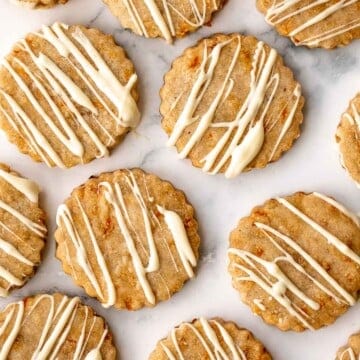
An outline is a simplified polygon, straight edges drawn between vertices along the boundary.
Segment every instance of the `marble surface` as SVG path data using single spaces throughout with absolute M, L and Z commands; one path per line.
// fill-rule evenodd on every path
M 133 312 L 105 310 L 95 301 L 84 297 L 85 302 L 92 305 L 110 324 L 120 353 L 119 358 L 127 360 L 145 360 L 159 339 L 166 335 L 173 326 L 199 316 L 218 316 L 235 321 L 253 331 L 263 342 L 277 360 L 317 360 L 334 359 L 337 348 L 346 342 L 348 335 L 360 329 L 360 304 L 356 305 L 334 324 L 317 332 L 285 333 L 267 325 L 259 318 L 255 317 L 240 300 L 237 292 L 233 290 L 226 269 L 226 254 L 228 235 L 240 217 L 245 216 L 255 206 L 276 195 L 285 195 L 298 190 L 323 192 L 335 197 L 356 212 L 360 212 L 360 193 L 340 166 L 334 139 L 334 133 L 341 114 L 346 108 L 350 99 L 360 90 L 360 42 L 355 42 L 346 48 L 330 51 L 295 48 L 290 41 L 281 37 L 265 23 L 263 17 L 256 9 L 254 0 L 231 0 L 215 18 L 211 27 L 206 27 L 171 46 L 160 40 L 146 40 L 121 29 L 117 21 L 99 0 L 70 0 L 68 5 L 49 11 L 31 11 L 15 7 L 6 0 L 0 0 L 0 56 L 7 54 L 13 42 L 28 32 L 35 30 L 43 23 L 49 24 L 57 20 L 72 24 L 79 23 L 96 27 L 115 36 L 118 43 L 125 48 L 135 64 L 140 80 L 142 121 L 136 132 L 130 134 L 109 158 L 69 170 L 49 169 L 44 165 L 34 163 L 27 157 L 18 153 L 16 148 L 0 134 L 0 162 L 6 162 L 25 175 L 38 181 L 43 190 L 42 203 L 48 214 L 49 235 L 44 260 L 35 277 L 22 289 L 13 293 L 9 299 L 0 299 L 0 306 L 19 298 L 41 291 L 58 291 L 84 296 L 82 289 L 74 286 L 71 279 L 62 272 L 60 264 L 54 257 L 55 248 L 53 235 L 56 209 L 73 188 L 93 174 L 117 168 L 139 166 L 169 180 L 185 191 L 196 210 L 200 224 L 202 240 L 201 259 L 196 278 L 169 301 L 162 303 L 155 308 Z M 169 68 L 171 61 L 187 47 L 203 37 L 220 31 L 252 34 L 274 46 L 294 71 L 303 88 L 306 99 L 305 122 L 302 135 L 290 152 L 279 161 L 262 170 L 244 174 L 230 181 L 220 176 L 209 176 L 192 167 L 188 161 L 178 160 L 174 149 L 165 148 L 166 137 L 160 126 L 158 91 L 162 84 L 163 75 Z

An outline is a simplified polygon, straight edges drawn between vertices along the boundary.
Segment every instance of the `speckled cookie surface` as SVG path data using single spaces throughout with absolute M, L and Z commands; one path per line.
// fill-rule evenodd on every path
M 336 140 L 338 144 L 341 156 L 341 162 L 343 166 L 358 186 L 360 188 L 360 93 L 358 93 L 352 101 L 351 101 L 347 110 L 342 116 L 336 134 Z
M 347 344 L 339 349 L 337 353 L 336 360 L 355 360 L 359 357 L 360 353 L 360 335 L 359 333 L 355 333 L 349 337 Z
M 0 356 L 9 360 L 30 359 L 46 359 L 55 358 L 60 360 L 77 359 L 94 360 L 92 359 L 116 360 L 116 350 L 113 344 L 112 336 L 103 319 L 95 314 L 91 308 L 82 304 L 79 298 L 72 298 L 57 293 L 52 295 L 42 294 L 26 298 L 18 302 L 9 304 L 0 314 L 1 333 L 0 338 Z
M 157 345 L 155 350 L 150 355 L 149 360 L 164 360 L 171 359 L 196 360 L 210 360 L 216 358 L 220 354 L 222 359 L 270 360 L 271 357 L 262 344 L 247 330 L 239 327 L 234 322 L 227 322 L 218 318 L 208 320 L 201 318 L 190 323 L 184 323 L 172 330 L 168 337 L 160 341 Z
M 160 92 L 161 100 L 162 127 L 169 136 L 168 146 L 176 146 L 180 158 L 189 158 L 193 165 L 211 174 L 224 173 L 227 178 L 235 177 L 244 171 L 264 167 L 269 163 L 278 160 L 283 152 L 287 151 L 300 134 L 300 125 L 303 119 L 302 110 L 304 102 L 299 84 L 294 80 L 292 72 L 284 65 L 281 58 L 274 49 L 252 37 L 236 34 L 226 35 L 218 34 L 210 38 L 201 40 L 197 45 L 188 49 L 173 62 L 171 70 L 165 75 L 164 84 Z
M 287 36 L 297 45 L 303 45 L 311 48 L 318 47 L 329 49 L 339 46 L 343 46 L 360 37 L 360 0 L 334 0 L 316 1 L 302 0 L 298 1 L 288 0 L 257 0 L 257 7 L 265 16 L 266 21 L 275 27 L 279 34 Z
M 0 127 L 6 134 L 9 140 L 17 146 L 21 152 L 29 155 L 36 161 L 45 162 L 48 166 L 69 167 L 89 162 L 94 159 L 107 156 L 112 148 L 119 143 L 124 135 L 138 124 L 140 116 L 136 103 L 137 99 L 136 85 L 137 79 L 132 63 L 126 56 L 122 48 L 116 45 L 112 37 L 94 29 L 90 29 L 80 26 L 68 26 L 59 22 L 49 27 L 43 27 L 39 33 L 32 33 L 16 44 L 11 52 L 4 60 L 0 70 Z
M 193 277 L 198 257 L 199 239 L 193 207 L 186 201 L 184 194 L 169 183 L 139 169 L 119 170 L 112 173 L 105 173 L 91 179 L 73 191 L 70 197 L 59 207 L 57 217 L 58 228 L 55 234 L 58 245 L 56 255 L 62 262 L 64 271 L 72 276 L 77 285 L 83 286 L 90 296 L 97 297 L 105 307 L 114 306 L 120 309 L 136 310 L 145 306 L 153 306 L 160 301 L 168 299 L 183 286 L 184 282 Z
M 35 183 L 22 177 L 11 169 L 6 165 L 0 163 L 0 296 L 5 297 L 14 288 L 22 287 L 26 282 L 34 273 L 41 260 L 41 253 L 45 243 L 45 236 L 47 232 L 45 224 L 45 213 L 39 207 L 38 194 L 39 196 L 39 188 Z
M 317 329 L 332 323 L 352 305 L 356 303 L 360 286 L 360 219 L 333 199 L 318 193 L 297 193 L 290 196 L 269 200 L 264 205 L 256 207 L 248 217 L 242 218 L 230 235 L 229 268 L 234 288 L 238 290 L 244 303 L 248 305 L 254 313 L 262 317 L 266 322 L 283 330 L 302 331 L 306 329 Z
M 221 0 L 149 0 L 103 0 L 109 7 L 113 14 L 117 17 L 124 28 L 130 29 L 135 33 L 149 38 L 162 37 L 170 44 L 174 38 L 180 38 L 204 25 L 208 24 L 211 20 L 215 12 L 221 9 L 225 1 Z
M 67 0 L 9 0 L 13 3 L 19 6 L 31 9 L 48 9 L 60 4 L 65 4 L 69 1 Z

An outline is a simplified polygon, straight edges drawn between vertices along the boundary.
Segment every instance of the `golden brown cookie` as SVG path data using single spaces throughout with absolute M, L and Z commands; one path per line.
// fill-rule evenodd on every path
M 83 305 L 78 297 L 70 298 L 64 295 L 57 293 L 52 295 L 42 294 L 26 298 L 18 302 L 9 304 L 0 314 L 1 333 L 0 338 L 0 358 L 9 360 L 28 359 L 55 359 L 64 360 L 73 359 L 96 360 L 116 360 L 116 350 L 113 344 L 112 336 L 107 326 L 102 318 L 96 315 L 90 307 Z
M 214 13 L 223 7 L 225 0 L 127 0 L 103 0 L 106 5 L 108 5 L 113 14 L 118 18 L 124 28 L 130 29 L 138 35 L 144 36 L 148 38 L 163 37 L 168 43 L 172 43 L 174 38 L 180 38 L 204 25 L 208 24 L 211 20 Z
M 65 4 L 69 1 L 67 0 L 9 0 L 13 3 L 17 5 L 31 9 L 48 9 L 60 4 Z
M 333 199 L 318 193 L 307 194 L 299 192 L 293 195 L 269 200 L 264 205 L 256 207 L 248 217 L 241 219 L 236 228 L 230 235 L 229 268 L 234 287 L 240 292 L 243 302 L 250 306 L 253 312 L 263 318 L 266 322 L 283 330 L 302 331 L 306 329 L 317 329 L 332 323 L 352 305 L 356 303 L 360 286 L 360 219 Z
M 137 79 L 132 63 L 126 56 L 122 48 L 116 45 L 113 38 L 95 29 L 90 29 L 80 26 L 68 26 L 59 22 L 49 27 L 44 26 L 39 33 L 32 33 L 17 43 L 10 54 L 4 59 L 0 72 L 0 126 L 6 133 L 10 141 L 17 145 L 21 152 L 28 154 L 36 161 L 43 161 L 49 166 L 70 167 L 78 164 L 87 163 L 94 159 L 106 156 L 113 147 L 118 144 L 124 135 L 138 124 L 140 116 L 136 102 L 138 97 L 135 87 Z
M 336 140 L 338 144 L 341 156 L 341 162 L 343 166 L 357 185 L 360 188 L 360 94 L 359 92 L 350 103 L 349 107 L 346 112 L 342 115 L 341 120 L 338 126 L 336 134 Z
M 303 119 L 302 110 L 304 102 L 299 84 L 294 80 L 292 72 L 284 66 L 281 58 L 274 49 L 253 37 L 236 34 L 226 35 L 218 34 L 210 38 L 201 40 L 196 46 L 189 48 L 177 59 L 173 62 L 171 70 L 166 74 L 163 87 L 160 92 L 161 100 L 162 127 L 169 136 L 168 146 L 176 146 L 180 158 L 190 158 L 193 165 L 211 174 L 222 172 L 228 178 L 236 177 L 241 172 L 264 167 L 269 163 L 278 160 L 284 151 L 288 150 L 300 133 L 300 125 Z
M 124 169 L 94 177 L 73 191 L 70 197 L 59 207 L 57 217 L 57 229 L 55 235 L 58 245 L 56 255 L 62 262 L 64 271 L 72 276 L 77 285 L 84 287 L 89 296 L 97 297 L 104 307 L 114 306 L 119 309 L 135 310 L 147 306 L 153 306 L 160 301 L 169 299 L 171 295 L 180 290 L 185 282 L 194 276 L 193 268 L 197 265 L 199 242 L 199 237 L 193 208 L 188 203 L 183 193 L 175 188 L 169 183 L 139 169 Z
M 327 49 L 346 45 L 355 39 L 360 38 L 360 0 L 257 0 L 257 7 L 265 16 L 266 21 L 271 25 L 275 27 L 279 34 L 289 37 L 296 46 L 303 45 L 311 48 L 320 47 Z
M 337 353 L 336 360 L 357 360 L 360 355 L 360 333 L 356 333 L 356 334 L 351 335 L 349 339 L 347 344 L 339 349 Z
M 217 358 L 227 360 L 233 359 L 244 360 L 271 360 L 271 357 L 262 344 L 247 330 L 239 327 L 234 322 L 225 322 L 224 320 L 217 318 L 209 320 L 201 318 L 190 323 L 184 323 L 172 330 L 168 337 L 158 342 L 156 348 L 150 355 L 149 360 L 165 360 L 169 359 L 173 360 L 177 359 L 188 360 L 209 360 Z
M 39 187 L 33 182 L 22 177 L 18 174 L 14 172 L 7 166 L 0 163 L 0 297 L 6 297 L 11 289 L 22 287 L 34 273 L 41 260 L 41 253 L 45 243 L 45 236 L 47 232 L 45 224 L 45 213 L 39 207 Z

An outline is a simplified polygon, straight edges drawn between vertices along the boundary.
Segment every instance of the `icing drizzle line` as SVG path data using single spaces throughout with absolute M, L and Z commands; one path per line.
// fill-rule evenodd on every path
M 41 303 L 47 301 L 49 304 L 49 309 L 45 323 L 43 325 L 42 332 L 37 344 L 37 347 L 31 355 L 31 359 L 42 360 L 52 360 L 56 359 L 69 334 L 74 322 L 78 309 L 81 300 L 77 297 L 70 299 L 66 296 L 63 296 L 59 304 L 55 304 L 54 296 L 44 294 L 38 297 L 28 312 L 25 315 L 25 303 L 22 301 L 8 305 L 6 309 L 11 309 L 8 313 L 0 328 L 0 337 L 6 330 L 10 330 L 9 334 L 0 348 L 0 360 L 6 360 L 22 328 L 26 323 L 33 312 Z M 89 311 L 85 305 L 85 316 L 79 337 L 78 337 L 74 354 L 72 358 L 74 360 L 80 359 L 83 356 L 94 326 L 96 321 L 96 317 L 93 318 L 89 331 L 85 330 L 88 321 Z M 87 360 L 103 359 L 100 351 L 109 329 L 105 329 L 99 340 L 97 347 L 89 352 L 83 359 Z M 14 323 L 11 328 L 10 323 Z
M 129 210 L 125 203 L 123 192 L 125 188 L 119 183 L 101 182 L 98 189 L 103 192 L 106 201 L 111 205 L 119 230 L 123 237 L 127 248 L 131 257 L 134 270 L 146 298 L 150 304 L 155 304 L 155 295 L 147 278 L 147 273 L 155 273 L 161 268 L 157 249 L 153 235 L 152 226 L 162 227 L 152 208 L 146 204 L 154 202 L 148 193 L 146 199 L 141 191 L 133 173 L 129 171 L 125 178 L 127 186 L 130 190 L 141 213 L 147 242 L 146 247 L 140 242 L 141 249 L 148 255 L 148 265 L 144 265 L 137 250 L 136 245 L 139 240 L 136 228 L 140 225 L 132 223 Z M 59 207 L 57 218 L 57 223 L 59 227 L 63 224 L 76 253 L 77 262 L 84 272 L 96 292 L 98 297 L 102 299 L 104 308 L 116 304 L 116 290 L 103 254 L 97 242 L 89 219 L 78 198 L 77 203 L 83 218 L 92 247 L 94 252 L 106 286 L 106 296 L 88 258 L 89 250 L 84 246 L 84 241 L 79 234 L 69 208 L 64 204 Z M 179 258 L 189 278 L 195 276 L 192 267 L 196 267 L 197 261 L 188 239 L 182 219 L 176 212 L 166 209 L 159 204 L 155 204 L 156 209 L 163 215 L 164 221 L 174 241 Z M 166 245 L 177 271 L 178 269 L 169 247 Z
M 295 241 L 286 235 L 268 225 L 259 222 L 253 223 L 266 237 L 266 238 L 281 254 L 271 261 L 265 260 L 248 251 L 235 248 L 230 248 L 228 253 L 236 256 L 242 260 L 243 264 L 236 263 L 232 265 L 246 275 L 236 277 L 235 281 L 248 281 L 256 283 L 263 290 L 288 311 L 288 313 L 298 319 L 304 327 L 313 330 L 314 329 L 309 321 L 310 316 L 303 311 L 293 302 L 288 297 L 287 292 L 291 293 L 314 311 L 318 311 L 321 305 L 309 297 L 288 278 L 279 265 L 282 261 L 290 265 L 300 273 L 307 277 L 315 286 L 339 303 L 350 305 L 356 304 L 356 299 L 349 293 L 332 277 L 327 272 L 320 264 Z M 277 198 L 276 200 L 290 211 L 294 215 L 298 217 L 322 236 L 341 253 L 360 265 L 360 257 L 351 250 L 348 246 L 317 223 L 311 219 L 289 202 L 283 198 Z M 327 285 L 319 281 L 306 271 L 304 267 L 296 261 L 294 257 L 281 245 L 278 239 L 280 239 L 298 255 L 300 255 L 306 262 L 322 279 Z M 350 213 L 342 205 L 338 204 L 332 199 L 317 193 L 312 194 L 335 207 L 346 215 Z M 358 227 L 358 222 L 354 222 Z M 354 215 L 349 218 L 353 219 Z
M 20 41 L 18 46 L 29 55 L 36 69 L 35 73 L 16 56 L 11 65 L 7 59 L 3 60 L 3 66 L 7 70 L 37 114 L 48 127 L 54 135 L 72 155 L 82 160 L 85 151 L 83 145 L 58 105 L 53 99 L 54 95 L 59 98 L 69 111 L 73 120 L 79 125 L 98 149 L 98 158 L 108 155 L 107 147 L 114 143 L 114 139 L 108 131 L 96 118 L 98 114 L 97 109 L 88 96 L 59 66 L 43 53 L 35 54 L 26 39 Z M 136 73 L 132 75 L 126 85 L 121 84 L 89 39 L 79 28 L 69 36 L 64 32 L 70 27 L 61 23 L 56 23 L 50 27 L 42 26 L 42 32 L 33 34 L 47 41 L 79 75 L 90 92 L 98 101 L 117 125 L 125 127 L 136 127 L 139 121 L 140 115 L 135 101 L 130 92 L 137 79 Z M 60 156 L 51 145 L 44 134 L 38 129 L 31 114 L 26 113 L 21 106 L 11 95 L 0 89 L 0 93 L 5 100 L 11 112 L 0 105 L 0 110 L 14 130 L 22 136 L 32 150 L 49 166 L 56 165 L 62 168 L 66 167 Z M 104 134 L 109 139 L 108 144 L 104 144 L 81 113 L 79 105 L 91 113 L 92 117 Z M 39 95 L 35 94 L 16 70 L 13 64 L 17 65 L 31 80 Z M 42 102 L 46 102 L 51 110 L 51 113 L 43 107 Z M 115 114 L 109 106 L 109 102 L 116 110 Z M 91 79 L 95 86 L 87 79 Z
M 225 177 L 232 178 L 241 173 L 256 157 L 262 148 L 265 138 L 265 127 L 271 125 L 266 122 L 266 116 L 279 86 L 280 76 L 274 69 L 277 57 L 276 51 L 272 48 L 267 54 L 263 42 L 258 42 L 253 57 L 250 76 L 249 92 L 233 121 L 227 122 L 213 122 L 217 110 L 229 96 L 233 88 L 234 82 L 232 74 L 237 64 L 241 49 L 241 36 L 236 36 L 235 38 L 217 44 L 208 52 L 207 41 L 204 42 L 203 60 L 198 70 L 195 81 L 167 143 L 168 146 L 175 146 L 187 127 L 198 121 L 196 129 L 187 141 L 184 147 L 179 154 L 180 159 L 187 157 L 209 128 L 221 128 L 225 131 L 216 144 L 201 161 L 203 165 L 203 171 L 213 174 L 218 173 L 226 164 Z M 215 70 L 221 56 L 222 49 L 233 41 L 237 43 L 230 65 L 220 89 L 205 113 L 201 115 L 195 115 L 199 105 L 211 83 L 214 77 Z M 272 160 L 280 144 L 291 125 L 301 96 L 300 86 L 298 83 L 293 91 L 289 112 L 268 161 Z M 173 105 L 172 110 L 176 107 L 179 97 Z M 273 122 L 272 127 L 279 120 L 280 116 Z

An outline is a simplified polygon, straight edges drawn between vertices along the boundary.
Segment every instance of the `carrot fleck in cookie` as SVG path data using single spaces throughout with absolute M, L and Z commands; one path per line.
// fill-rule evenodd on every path
M 271 360 L 271 357 L 262 344 L 247 330 L 239 327 L 234 322 L 225 322 L 224 320 L 217 318 L 209 320 L 201 318 L 190 323 L 184 323 L 172 330 L 168 337 L 160 341 L 157 345 L 155 350 L 150 355 L 149 360 L 165 360 L 169 359 L 198 360 L 211 360 L 220 357 L 225 360 L 239 359 L 240 360 Z
M 219 34 L 207 39 L 203 39 L 195 46 L 186 50 L 173 64 L 171 70 L 166 74 L 161 94 L 162 127 L 169 136 L 168 146 L 176 146 L 180 158 L 189 158 L 195 166 L 210 174 L 224 173 L 226 178 L 232 178 L 244 171 L 264 167 L 269 163 L 275 161 L 292 146 L 295 139 L 299 137 L 303 103 L 300 85 L 294 80 L 292 72 L 284 66 L 281 58 L 274 49 L 253 37 L 236 34 L 226 35 Z
M 39 207 L 38 194 L 39 196 L 39 188 L 35 183 L 22 177 L 18 174 L 14 172 L 7 166 L 0 163 L 0 297 L 7 297 L 11 289 L 22 287 L 26 282 L 34 273 L 41 260 L 41 253 L 45 243 L 44 239 L 47 232 L 45 225 L 45 214 Z
M 116 350 L 113 344 L 112 337 L 107 326 L 102 318 L 96 315 L 90 307 L 83 305 L 78 297 L 71 298 L 57 293 L 52 295 L 42 294 L 26 298 L 18 302 L 9 304 L 0 314 L 1 333 L 0 338 L 0 358 L 9 360 L 22 359 L 51 359 L 55 358 L 61 360 L 74 359 L 95 360 L 116 360 Z
M 48 9 L 60 4 L 65 4 L 69 1 L 67 0 L 9 0 L 13 3 L 17 5 L 31 9 Z
M 339 46 L 346 45 L 355 39 L 360 38 L 360 0 L 313 0 L 309 1 L 305 0 L 257 0 L 257 6 L 260 11 L 265 14 L 265 18 L 268 23 L 274 26 L 281 35 L 287 36 L 293 41 L 295 45 L 304 45 L 311 48 L 318 47 L 329 49 Z
M 83 185 L 74 190 L 64 204 L 59 207 L 57 215 L 58 228 L 55 235 L 58 244 L 57 256 L 62 262 L 64 271 L 72 276 L 77 285 L 83 286 L 90 296 L 97 297 L 105 307 L 114 306 L 120 309 L 136 310 L 145 306 L 154 306 L 157 302 L 168 299 L 183 286 L 184 282 L 193 277 L 198 257 L 199 239 L 193 207 L 187 203 L 183 193 L 175 188 L 169 183 L 139 169 L 119 170 L 112 173 L 105 173 L 90 179 Z
M 351 306 L 356 303 L 360 286 L 360 219 L 330 197 L 317 193 L 297 193 L 291 196 L 269 200 L 263 205 L 255 208 L 249 217 L 243 218 L 230 236 L 229 263 L 229 271 L 232 277 L 233 285 L 240 293 L 243 301 L 250 306 L 253 312 L 261 316 L 266 322 L 283 330 L 302 331 L 306 329 L 314 330 L 332 323 Z
M 214 13 L 222 7 L 225 1 L 221 0 L 166 0 L 162 1 L 158 0 L 103 0 L 109 7 L 112 12 L 119 20 L 124 28 L 131 29 L 134 33 L 149 38 L 162 37 L 170 44 L 174 38 L 180 38 L 206 24 L 210 22 Z
M 360 355 L 360 333 L 356 333 L 356 334 L 351 335 L 349 339 L 347 344 L 339 349 L 337 355 L 336 360 L 356 360 Z
M 336 140 L 338 144 L 341 155 L 341 163 L 355 182 L 360 188 L 360 94 L 359 92 L 350 103 L 348 110 L 343 114 L 336 133 Z
M 16 144 L 21 152 L 29 155 L 36 161 L 43 161 L 49 166 L 57 166 L 63 168 L 75 166 L 108 155 L 110 149 L 114 147 L 129 130 L 138 124 L 140 116 L 136 102 L 138 97 L 135 87 L 137 79 L 133 66 L 121 47 L 117 46 L 111 36 L 106 35 L 95 29 L 90 29 L 80 26 L 69 26 L 59 23 L 49 26 L 43 26 L 40 32 L 31 34 L 16 44 L 12 51 L 4 60 L 0 69 L 0 126 L 6 133 L 10 141 Z

